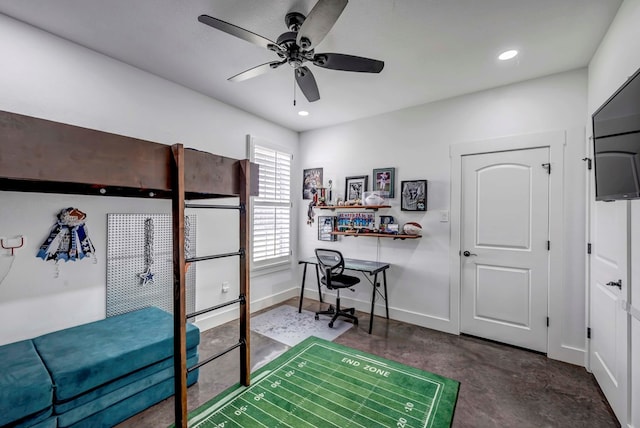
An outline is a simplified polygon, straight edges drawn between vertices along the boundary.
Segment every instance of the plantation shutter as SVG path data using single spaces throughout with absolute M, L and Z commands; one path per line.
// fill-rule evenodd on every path
M 253 199 L 252 263 L 254 267 L 261 267 L 287 263 L 290 261 L 291 252 L 290 237 L 291 215 L 291 154 L 276 150 L 256 144 L 252 144 L 252 160 L 259 165 L 259 195 Z

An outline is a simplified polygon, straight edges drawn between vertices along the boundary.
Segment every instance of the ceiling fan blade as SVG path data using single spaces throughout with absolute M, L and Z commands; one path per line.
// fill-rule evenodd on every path
M 205 24 L 229 34 L 249 42 L 268 49 L 273 49 L 276 45 L 274 42 L 264 37 L 242 28 L 216 18 L 206 15 L 199 15 L 198 21 Z
M 304 21 L 298 32 L 296 43 L 304 50 L 311 50 L 321 42 L 333 26 L 348 3 L 348 0 L 318 0 Z
M 263 74 L 272 69 L 274 69 L 285 63 L 287 61 L 276 62 L 271 62 L 259 65 L 250 69 L 244 71 L 227 79 L 228 81 L 237 82 L 243 81 Z
M 356 56 L 336 53 L 322 53 L 320 54 L 316 54 L 313 59 L 313 64 L 320 67 L 337 70 L 372 73 L 379 73 L 384 67 L 384 62 L 377 60 Z
M 309 102 L 313 102 L 320 99 L 319 91 L 314 77 L 311 71 L 305 66 L 295 69 L 295 78 L 298 85 Z

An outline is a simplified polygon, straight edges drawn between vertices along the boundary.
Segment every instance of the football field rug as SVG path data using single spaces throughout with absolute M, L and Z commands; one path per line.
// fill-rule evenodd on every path
M 379 427 L 449 427 L 452 421 L 460 382 L 314 337 L 310 337 L 253 373 L 251 386 L 245 387 L 237 384 L 194 411 L 190 414 L 189 427 L 196 428 L 297 427 L 362 427 L 366 428 Z

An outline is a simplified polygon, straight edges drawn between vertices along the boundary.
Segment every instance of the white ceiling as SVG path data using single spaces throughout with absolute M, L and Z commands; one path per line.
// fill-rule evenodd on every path
M 274 53 L 197 22 L 199 14 L 208 14 L 274 40 L 285 31 L 284 15 L 291 10 L 307 15 L 317 0 L 0 0 L 0 12 L 266 119 L 297 131 L 313 129 L 515 82 L 586 66 L 618 9 L 622 0 L 351 0 L 331 31 L 315 52 L 337 52 L 383 60 L 386 68 L 379 74 L 352 73 L 325 69 L 310 65 L 319 87 L 321 99 L 311 104 L 297 91 L 297 107 L 293 107 L 294 81 L 292 68 L 284 66 L 256 78 L 234 84 L 226 79 L 253 66 L 279 59 Z M 500 63 L 496 58 L 501 51 L 514 48 L 522 53 L 514 60 Z M 311 114 L 304 118 L 296 114 L 302 108 Z

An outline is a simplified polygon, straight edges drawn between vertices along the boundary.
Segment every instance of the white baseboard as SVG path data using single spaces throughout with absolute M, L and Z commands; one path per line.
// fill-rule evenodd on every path
M 229 306 L 229 307 L 198 317 L 195 323 L 201 331 L 205 331 L 231 321 L 235 320 L 239 318 L 238 306 Z M 268 296 L 259 300 L 251 301 L 251 313 L 253 313 L 260 310 L 274 305 L 299 295 L 299 287 L 295 287 L 274 295 Z
M 449 319 L 414 312 L 396 308 L 390 307 L 389 311 L 390 318 L 399 321 L 456 335 L 460 334 Z M 203 332 L 207 330 L 237 319 L 239 315 L 236 305 L 216 312 L 199 317 L 195 323 Z M 585 350 L 563 345 L 558 349 L 548 351 L 548 357 L 557 360 L 580 366 L 585 366 Z M 282 302 L 291 298 L 299 296 L 299 287 L 295 286 L 279 293 L 251 302 L 251 313 L 255 312 Z M 369 313 L 371 308 L 370 301 L 359 300 L 342 297 L 345 306 L 353 307 L 362 312 Z M 319 295 L 316 289 L 305 289 L 305 297 L 319 302 Z M 374 313 L 378 316 L 385 316 L 385 310 L 384 301 L 375 304 Z M 373 328 L 375 332 L 376 324 L 374 319 Z
M 428 315 L 391 307 L 389 307 L 389 315 L 390 319 L 396 320 L 423 327 L 454 334 L 458 334 L 453 324 L 449 319 Z M 371 310 L 371 302 L 362 300 L 352 299 L 343 296 L 348 293 L 341 293 L 341 298 L 344 307 L 354 307 L 358 310 L 369 314 Z M 384 299 L 380 302 L 377 302 L 374 308 L 374 314 L 378 316 L 385 316 L 385 310 Z M 311 299 L 319 301 L 319 296 L 317 290 L 309 290 L 305 289 L 305 297 Z M 373 329 L 375 332 L 375 321 L 374 319 Z
M 456 335 L 460 335 L 455 326 L 449 319 L 390 307 L 389 312 L 390 318 L 399 321 Z M 585 366 L 585 350 L 565 345 L 553 350 L 549 350 L 548 358 L 580 366 Z M 370 301 L 357 300 L 346 297 L 341 297 L 345 307 L 354 307 L 358 310 L 364 312 L 369 313 L 371 308 Z M 385 316 L 385 310 L 384 301 L 375 304 L 374 313 L 379 316 Z M 318 294 L 316 290 L 305 290 L 305 296 L 311 299 L 319 300 Z M 375 332 L 375 319 L 373 329 Z

